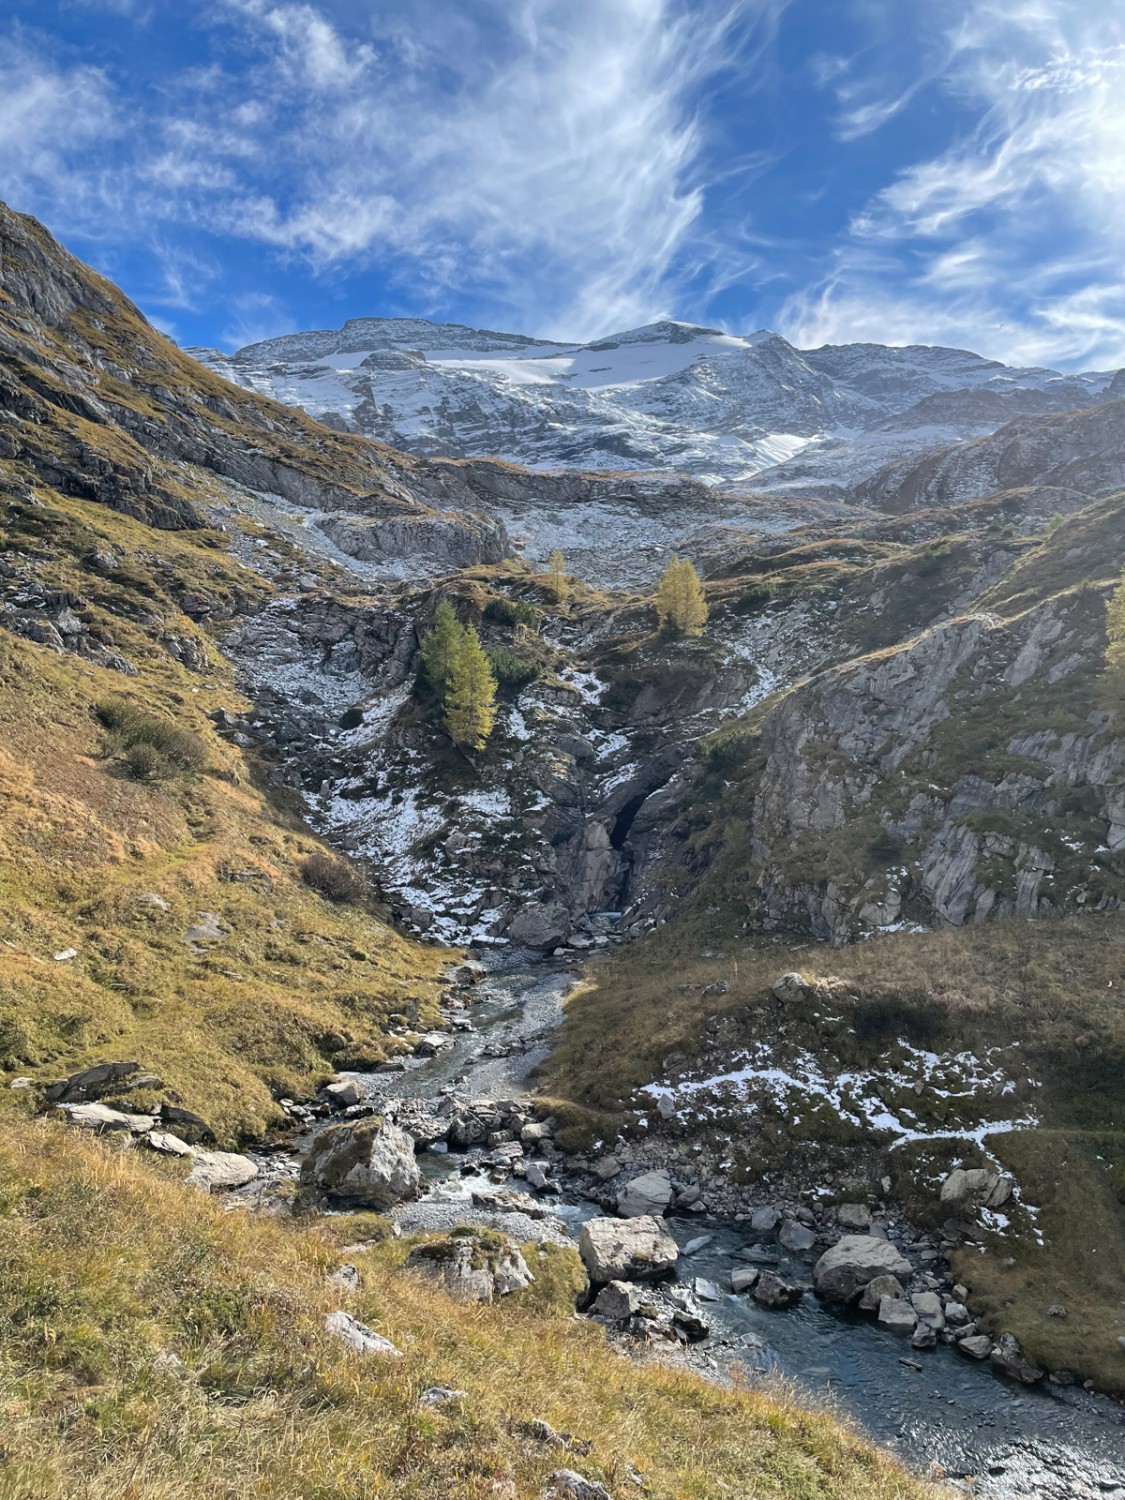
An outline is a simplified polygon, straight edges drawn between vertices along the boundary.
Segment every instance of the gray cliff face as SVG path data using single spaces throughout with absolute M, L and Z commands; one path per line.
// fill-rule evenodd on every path
M 962 923 L 1002 915 L 1033 917 L 1071 909 L 1117 909 L 1125 898 L 1124 873 L 1114 855 L 1125 843 L 1121 817 L 1125 740 L 1082 690 L 1068 698 L 1102 653 L 1101 598 L 1082 594 L 1053 598 L 1009 622 L 978 613 L 941 625 L 884 658 L 831 669 L 792 693 L 762 721 L 764 763 L 752 807 L 751 857 L 759 871 L 751 909 L 766 927 L 806 921 L 817 936 L 836 942 L 912 921 Z M 832 862 L 815 869 L 817 850 L 834 852 Z

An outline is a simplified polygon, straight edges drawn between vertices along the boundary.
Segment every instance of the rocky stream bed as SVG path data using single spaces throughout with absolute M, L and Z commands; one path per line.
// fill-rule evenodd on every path
M 713 1218 L 695 1202 L 653 1222 L 675 1241 L 670 1277 L 659 1283 L 619 1283 L 594 1312 L 616 1313 L 611 1325 L 625 1347 L 674 1352 L 717 1380 L 736 1368 L 753 1381 L 785 1381 L 808 1403 L 828 1403 L 920 1472 L 943 1474 L 969 1493 L 997 1500 L 1077 1500 L 1125 1493 L 1125 1412 L 1113 1401 L 1048 1379 L 1025 1385 L 938 1338 L 915 1341 L 859 1312 L 846 1312 L 813 1294 L 813 1267 L 829 1243 L 850 1228 L 847 1224 L 803 1234 L 783 1231 L 814 1216 L 785 1203 L 739 1219 Z M 515 1240 L 574 1239 L 591 1220 L 605 1221 L 605 1198 L 545 1136 L 537 1139 L 534 1108 L 524 1111 L 532 1069 L 546 1054 L 572 975 L 543 965 L 494 971 L 476 990 L 456 1029 L 428 1056 L 411 1056 L 395 1071 L 351 1076 L 363 1102 L 350 1108 L 358 1119 L 374 1105 L 408 1132 L 427 1114 L 455 1126 L 417 1156 L 422 1194 L 391 1209 L 401 1232 L 446 1231 L 463 1222 L 505 1233 Z M 898 1257 L 907 1294 L 902 1305 L 924 1325 L 927 1305 L 949 1310 L 952 1293 L 932 1252 L 920 1257 L 907 1225 L 875 1216 L 874 1235 L 889 1234 L 888 1255 Z M 465 1121 L 496 1110 L 510 1127 L 474 1141 Z M 752 1295 L 753 1283 L 770 1275 L 788 1292 L 763 1302 Z M 515 1149 L 524 1118 L 533 1125 L 521 1152 Z M 901 1249 L 912 1261 L 909 1274 L 901 1269 Z

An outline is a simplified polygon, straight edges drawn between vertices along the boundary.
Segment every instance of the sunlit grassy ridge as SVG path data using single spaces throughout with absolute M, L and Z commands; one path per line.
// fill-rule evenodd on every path
M 461 1306 L 400 1266 L 408 1247 L 390 1239 L 365 1250 L 339 1248 L 370 1231 L 364 1219 L 286 1223 L 225 1212 L 134 1152 L 70 1136 L 54 1123 L 0 1128 L 0 1407 L 4 1414 L 0 1494 L 5 1499 L 166 1500 L 190 1494 L 234 1500 L 362 1500 L 378 1496 L 431 1500 L 536 1495 L 563 1464 L 604 1480 L 614 1494 L 643 1493 L 629 1476 L 635 1469 L 655 1500 L 920 1500 L 929 1490 L 824 1414 L 800 1410 L 781 1391 L 767 1395 L 716 1387 L 684 1372 L 635 1363 L 609 1349 L 603 1331 L 570 1316 L 576 1279 L 574 1251 L 526 1249 L 537 1286 L 496 1306 Z M 343 1305 L 398 1346 L 402 1360 L 359 1359 L 324 1332 L 324 1316 Z M 538 1418 L 592 1446 L 581 1458 L 520 1434 L 520 1426 Z M 363 1289 L 345 1302 L 327 1277 L 345 1259 L 361 1268 Z M 466 1393 L 439 1410 L 420 1406 L 422 1391 L 439 1383 Z
M 0 535 L 10 556 L 31 557 L 42 584 L 80 600 L 84 620 L 105 630 L 138 672 L 134 678 L 0 632 L 0 1066 L 48 1078 L 109 1056 L 134 1060 L 158 1074 L 184 1105 L 204 1115 L 224 1141 L 260 1132 L 277 1114 L 274 1096 L 300 1091 L 344 1062 L 376 1062 L 396 1045 L 384 1035 L 389 1015 L 425 1024 L 436 1015 L 437 978 L 443 955 L 404 940 L 362 904 L 344 908 L 320 898 L 300 879 L 301 860 L 319 846 L 303 826 L 255 785 L 263 768 L 217 734 L 208 713 L 241 708 L 230 667 L 207 634 L 181 611 L 176 600 L 205 591 L 221 615 L 225 601 L 261 594 L 263 584 L 213 545 L 220 539 L 206 532 L 155 536 L 147 526 L 94 505 L 41 491 L 38 506 L 9 506 Z M 202 772 L 151 785 L 131 779 L 111 756 L 97 710 L 117 700 L 200 737 L 206 753 Z M 160 648 L 157 635 L 168 628 L 197 640 L 210 659 L 206 673 L 190 672 Z M 201 911 L 215 914 L 230 936 L 195 952 L 183 936 Z M 83 564 L 94 548 L 112 549 L 121 563 L 108 579 Z M 52 956 L 71 947 L 78 957 L 60 964 Z

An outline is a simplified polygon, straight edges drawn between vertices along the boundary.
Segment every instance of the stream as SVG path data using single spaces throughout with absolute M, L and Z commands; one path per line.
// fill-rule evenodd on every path
M 724 1367 L 736 1362 L 752 1381 L 786 1380 L 811 1405 L 828 1405 L 879 1442 L 889 1445 L 908 1466 L 925 1475 L 938 1465 L 950 1478 L 974 1478 L 967 1492 L 994 1500 L 1083 1500 L 1109 1496 L 1125 1498 L 1125 1410 L 1107 1398 L 1045 1382 L 1031 1388 L 1015 1384 L 942 1345 L 923 1353 L 870 1320 L 829 1311 L 809 1292 L 795 1310 L 771 1311 L 742 1295 L 706 1305 L 713 1333 L 699 1348 Z M 432 1098 L 451 1085 L 470 1097 L 510 1098 L 528 1092 L 531 1069 L 546 1056 L 573 978 L 560 970 L 541 965 L 491 974 L 480 986 L 471 1013 L 475 1031 L 454 1036 L 453 1044 L 431 1058 L 408 1060 L 405 1073 L 359 1075 L 373 1098 Z M 709 1234 L 711 1242 L 676 1267 L 681 1280 L 704 1276 L 726 1285 L 736 1252 L 758 1239 L 745 1224 L 693 1216 L 667 1221 L 680 1246 Z M 428 1184 L 422 1205 L 467 1202 L 471 1188 L 489 1185 L 487 1177 L 462 1173 L 463 1157 L 425 1152 L 420 1157 Z M 584 1200 L 567 1201 L 565 1196 L 545 1204 L 574 1230 L 599 1210 Z M 808 1283 L 812 1261 L 783 1254 L 780 1270 Z M 485 1049 L 512 1042 L 527 1049 L 506 1057 L 485 1057 Z M 506 1189 L 527 1190 L 513 1178 Z

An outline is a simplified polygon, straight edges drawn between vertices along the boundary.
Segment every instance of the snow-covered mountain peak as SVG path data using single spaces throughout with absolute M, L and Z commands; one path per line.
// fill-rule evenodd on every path
M 353 429 L 423 455 L 505 458 L 535 467 L 616 470 L 680 470 L 713 484 L 736 482 L 837 492 L 886 463 L 968 437 L 983 436 L 1016 415 L 1077 408 L 1100 399 L 1110 375 L 1063 376 L 1053 370 L 1012 369 L 968 351 L 924 346 L 891 347 L 867 343 L 828 345 L 803 352 L 768 328 L 743 336 L 668 318 L 586 343 L 568 343 L 411 318 L 354 318 L 337 330 L 290 334 L 251 345 L 230 356 L 207 350 L 189 351 L 230 380 L 304 409 L 335 426 Z

